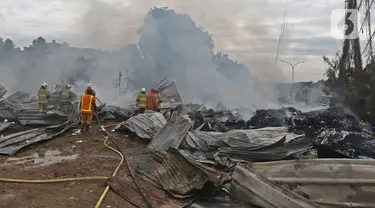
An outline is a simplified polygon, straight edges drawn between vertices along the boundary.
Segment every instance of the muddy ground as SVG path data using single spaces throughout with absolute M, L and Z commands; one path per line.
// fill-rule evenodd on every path
M 114 170 L 119 163 L 120 159 L 118 155 L 105 147 L 103 144 L 104 139 L 103 135 L 97 128 L 93 128 L 90 134 L 73 136 L 71 131 L 62 136 L 56 138 L 52 140 L 36 144 L 23 149 L 14 156 L 0 156 L 0 177 L 4 178 L 25 179 L 51 179 L 77 177 L 92 176 L 111 176 Z M 44 184 L 0 183 L 0 208 L 83 208 L 94 207 L 106 186 L 104 179 L 96 181 L 84 181 Z M 126 155 L 133 169 L 138 165 L 146 169 L 153 164 L 152 159 L 152 155 L 147 151 L 145 143 L 120 133 L 110 133 Z M 114 192 L 110 190 L 101 207 L 106 208 L 130 208 L 134 207 Z M 125 164 L 123 164 L 118 175 L 124 177 L 131 177 L 130 173 Z

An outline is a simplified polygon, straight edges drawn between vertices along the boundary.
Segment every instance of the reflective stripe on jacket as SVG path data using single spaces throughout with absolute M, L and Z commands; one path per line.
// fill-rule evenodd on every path
M 151 110 L 156 111 L 159 107 L 158 98 L 157 100 L 157 95 L 154 93 L 150 93 L 147 97 L 147 101 L 146 108 L 147 110 Z
M 146 94 L 139 94 L 137 97 L 137 101 L 136 106 L 140 108 L 146 108 L 147 96 Z
M 157 96 L 157 102 L 160 103 L 162 102 L 160 94 L 156 94 Z
M 45 89 L 39 89 L 38 94 L 38 103 L 48 103 L 48 91 Z
M 62 89 L 60 97 L 60 102 L 69 102 L 70 100 L 70 90 L 65 88 L 63 89 Z
M 95 103 L 95 97 L 91 95 L 87 94 L 86 94 L 82 96 L 81 103 L 81 112 L 84 113 L 92 113 L 96 106 Z

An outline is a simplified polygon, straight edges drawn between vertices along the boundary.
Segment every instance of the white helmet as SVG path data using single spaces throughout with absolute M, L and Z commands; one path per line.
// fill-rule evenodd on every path
M 70 86 L 72 85 L 68 84 L 65 86 L 70 89 L 72 87 Z
M 47 83 L 43 83 L 42 86 L 44 87 L 48 87 Z
M 142 87 L 141 92 L 145 92 L 146 90 L 147 89 L 143 88 Z
M 88 88 L 91 88 L 92 86 L 91 82 L 90 84 L 89 82 L 87 85 Z

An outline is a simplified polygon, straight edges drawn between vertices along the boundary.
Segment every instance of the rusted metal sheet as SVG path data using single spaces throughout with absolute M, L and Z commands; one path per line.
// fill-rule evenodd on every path
M 194 164 L 201 169 L 209 178 L 210 181 L 217 187 L 231 180 L 231 173 L 224 172 L 216 170 L 207 166 L 197 162 L 197 163 Z
M 192 199 L 177 199 L 168 194 L 159 183 L 154 173 L 149 173 L 138 168 L 135 173 L 136 179 L 140 186 L 146 194 L 151 203 L 153 207 L 168 208 L 181 208 L 186 206 L 192 203 Z M 133 182 L 130 177 L 127 178 L 113 177 L 107 180 L 107 184 L 117 193 L 130 203 L 140 208 L 148 208 L 147 204 L 144 200 Z
M 157 174 L 158 178 L 164 189 L 175 197 L 182 198 L 187 198 L 195 195 L 199 191 L 201 190 L 208 180 L 208 176 L 200 169 L 193 164 L 180 153 L 176 149 L 170 148 L 164 158 L 162 165 L 156 169 Z
M 262 175 L 270 180 L 282 185 L 286 188 L 307 198 L 323 206 L 330 207 L 375 207 L 375 174 L 375 161 L 366 159 L 307 159 L 305 160 L 293 160 L 273 162 L 256 163 L 246 166 L 249 168 Z

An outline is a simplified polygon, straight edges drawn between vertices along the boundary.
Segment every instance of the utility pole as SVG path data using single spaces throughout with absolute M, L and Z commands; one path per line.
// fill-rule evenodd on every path
M 300 61 L 295 63 L 291 63 L 287 61 L 282 60 L 282 62 L 287 63 L 291 66 L 292 70 L 292 78 L 291 82 L 292 82 L 291 89 L 291 93 L 292 103 L 294 100 L 294 77 L 295 69 L 296 65 L 303 63 L 304 63 L 304 61 Z
M 292 67 L 292 86 L 294 83 L 294 74 L 296 65 L 303 63 L 305 62 L 303 61 L 301 61 L 293 64 L 287 61 L 282 60 L 282 62 L 287 63 Z
M 121 89 L 121 80 L 122 74 L 120 70 L 119 73 L 119 74 L 117 79 L 113 80 L 113 85 L 115 88 L 115 100 L 118 94 L 119 96 Z
M 121 89 L 121 79 L 122 75 L 121 71 L 119 71 L 118 84 L 118 95 L 120 95 Z

